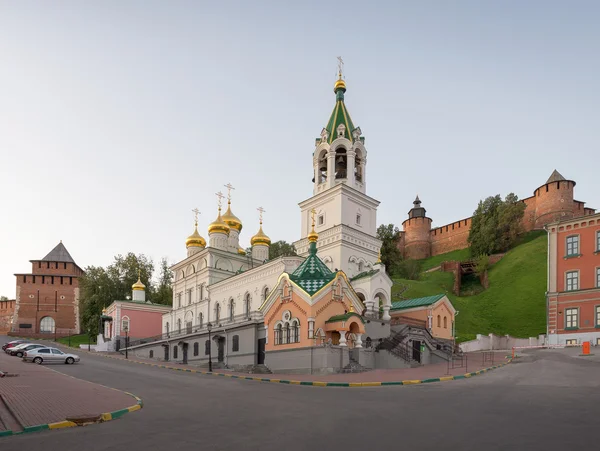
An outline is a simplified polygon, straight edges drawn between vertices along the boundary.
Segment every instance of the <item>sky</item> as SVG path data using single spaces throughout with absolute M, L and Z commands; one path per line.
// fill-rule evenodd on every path
M 471 215 L 480 199 L 496 194 L 528 197 L 556 170 L 576 181 L 575 198 L 599 209 L 598 171 L 600 42 L 600 3 L 593 1 L 455 1 L 344 1 L 120 1 L 0 1 L 0 295 L 15 298 L 15 273 L 31 271 L 29 260 L 43 258 L 61 239 L 80 267 L 109 265 L 116 254 L 139 253 L 174 263 L 186 257 L 185 239 L 193 230 L 193 208 L 200 209 L 199 230 L 204 237 L 217 212 L 215 193 L 232 183 L 232 210 L 244 223 L 240 244 L 245 248 L 258 228 L 258 206 L 265 207 L 264 230 L 274 240 L 296 241 L 300 234 L 299 202 L 312 196 L 312 150 L 333 109 L 338 55 L 343 57 L 347 107 L 355 125 L 361 127 L 367 150 L 367 194 L 379 200 L 378 223 L 402 225 L 417 193 L 436 227 Z

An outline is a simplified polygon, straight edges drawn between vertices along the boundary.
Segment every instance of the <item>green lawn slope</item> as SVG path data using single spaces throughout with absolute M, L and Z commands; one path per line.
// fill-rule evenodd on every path
M 399 279 L 395 279 L 392 294 L 401 292 L 404 286 L 410 287 L 402 294 L 404 298 L 421 297 L 445 292 L 459 313 L 456 318 L 456 330 L 458 342 L 473 339 L 477 333 L 485 334 L 492 333 L 525 338 L 545 332 L 545 297 L 547 270 L 547 234 L 533 233 L 524 237 L 521 244 L 508 252 L 503 259 L 494 265 L 488 272 L 490 285 L 488 289 L 474 296 L 457 297 L 452 294 L 453 277 L 451 273 L 434 272 L 422 274 L 420 280 L 415 281 Z M 440 259 L 436 256 L 437 265 L 442 261 L 456 259 L 455 251 Z

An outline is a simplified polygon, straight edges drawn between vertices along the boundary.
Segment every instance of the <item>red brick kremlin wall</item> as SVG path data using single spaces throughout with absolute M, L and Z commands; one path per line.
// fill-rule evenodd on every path
M 472 216 L 437 228 L 427 230 L 427 225 L 432 223 L 429 218 L 414 218 L 404 220 L 399 246 L 405 258 L 420 259 L 445 253 L 455 250 L 467 248 L 469 232 L 471 227 Z M 533 196 L 522 200 L 526 205 L 522 224 L 524 231 L 530 231 L 536 229 L 542 229 L 545 224 L 559 220 L 579 217 L 595 213 L 594 209 L 585 207 L 585 202 L 574 200 L 573 194 L 575 182 L 568 180 L 562 180 L 544 184 L 536 189 Z
M 7 334 L 10 330 L 16 302 L 15 300 L 0 300 L 0 335 Z

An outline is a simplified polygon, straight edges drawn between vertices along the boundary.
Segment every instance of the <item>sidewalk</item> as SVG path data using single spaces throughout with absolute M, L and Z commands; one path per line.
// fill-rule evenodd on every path
M 18 374 L 18 376 L 0 378 L 0 436 L 4 430 L 16 433 L 27 432 L 36 426 L 65 421 L 69 417 L 82 416 L 99 416 L 104 413 L 125 409 L 136 404 L 136 399 L 132 396 L 120 391 L 65 375 L 52 370 L 58 364 L 48 365 L 39 365 L 24 362 L 20 359 L 0 352 L 0 369 L 10 374 Z
M 316 374 L 286 374 L 282 373 L 270 374 L 252 374 L 236 372 L 224 369 L 215 370 L 213 374 L 222 374 L 233 375 L 241 378 L 252 376 L 268 379 L 303 381 L 342 382 L 354 383 L 408 381 L 434 379 L 452 376 L 460 376 L 507 363 L 506 356 L 511 353 L 507 351 L 495 351 L 491 361 L 491 354 L 487 353 L 488 359 L 484 360 L 483 353 L 477 352 L 467 354 L 466 365 L 459 368 L 448 368 L 448 363 L 435 364 L 403 369 L 381 369 L 358 373 L 343 373 L 322 375 Z M 207 368 L 195 366 L 192 361 L 189 365 L 178 363 L 147 359 L 130 356 L 128 360 L 132 362 L 155 365 L 167 368 L 181 370 L 189 370 L 197 372 L 208 372 Z M 117 353 L 103 354 L 106 357 L 125 360 L 125 356 Z

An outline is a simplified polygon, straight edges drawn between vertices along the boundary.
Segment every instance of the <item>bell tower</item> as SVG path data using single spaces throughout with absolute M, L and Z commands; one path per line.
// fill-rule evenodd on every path
M 343 75 L 343 61 L 339 58 L 338 77 L 334 85 L 335 105 L 327 123 L 316 140 L 313 155 L 313 196 L 299 204 L 301 211 L 301 239 L 294 244 L 299 255 L 306 256 L 310 252 L 307 237 L 311 230 L 311 212 L 315 210 L 316 220 L 315 228 L 319 236 L 317 247 L 319 256 L 332 270 L 339 269 L 351 276 L 369 269 L 377 262 L 381 243 L 376 237 L 376 212 L 379 202 L 366 194 L 366 174 L 367 152 L 360 127 L 355 126 L 345 104 L 346 84 Z

